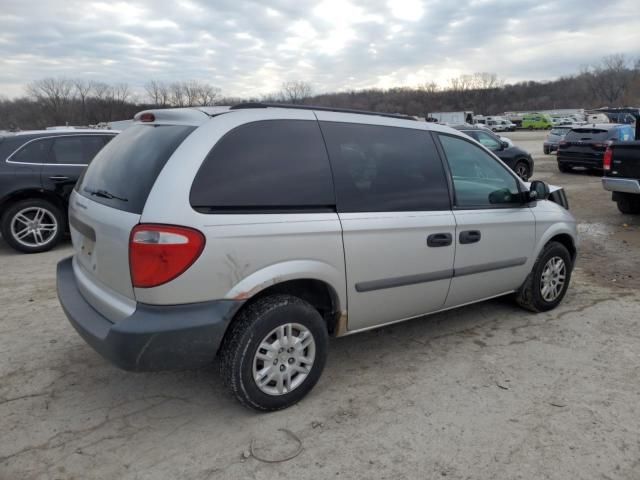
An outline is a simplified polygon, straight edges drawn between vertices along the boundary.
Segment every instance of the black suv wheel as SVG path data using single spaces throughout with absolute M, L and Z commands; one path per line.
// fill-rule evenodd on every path
M 9 207 L 3 214 L 0 225 L 2 236 L 8 244 L 17 250 L 27 253 L 35 253 L 50 250 L 59 242 L 64 230 L 64 215 L 58 207 L 48 201 L 40 199 L 28 199 L 17 202 Z
M 272 411 L 285 408 L 301 400 L 314 386 L 320 377 L 326 361 L 328 342 L 328 334 L 325 322 L 317 310 L 307 302 L 291 295 L 274 295 L 259 299 L 242 310 L 231 324 L 220 351 L 220 369 L 223 380 L 238 400 L 246 406 L 261 411 Z
M 530 170 L 529 166 L 527 162 L 523 160 L 518 160 L 520 161 L 517 161 L 514 167 L 514 171 L 518 176 L 520 178 L 524 181 L 528 180 L 530 176 Z

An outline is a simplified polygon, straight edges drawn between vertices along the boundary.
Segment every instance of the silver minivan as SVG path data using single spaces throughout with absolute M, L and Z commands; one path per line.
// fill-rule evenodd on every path
M 576 255 L 576 225 L 562 189 L 550 188 L 542 182 L 524 183 L 486 148 L 454 129 L 401 116 L 297 106 L 243 104 L 233 107 L 144 111 L 135 116 L 135 123 L 102 149 L 75 187 L 68 212 L 75 255 L 58 263 L 58 297 L 72 325 L 94 349 L 121 368 L 139 371 L 203 366 L 217 359 L 225 382 L 242 404 L 264 412 L 284 408 L 303 398 L 318 381 L 326 360 L 329 337 L 347 335 L 507 294 L 532 312 L 555 308 L 566 293 Z

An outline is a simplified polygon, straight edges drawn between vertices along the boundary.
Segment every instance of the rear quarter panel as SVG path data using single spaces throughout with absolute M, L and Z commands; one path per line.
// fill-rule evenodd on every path
M 346 309 L 346 290 L 341 225 L 336 213 L 239 214 L 205 214 L 197 212 L 190 206 L 189 194 L 193 180 L 203 160 L 217 141 L 231 129 L 252 121 L 275 119 L 288 119 L 317 120 L 311 110 L 277 110 L 277 116 L 273 113 L 275 109 L 253 110 L 240 110 L 213 118 L 199 127 L 178 147 L 161 172 L 148 197 L 141 219 L 145 223 L 177 224 L 195 228 L 203 232 L 206 238 L 205 248 L 199 259 L 183 274 L 169 283 L 153 288 L 135 290 L 136 300 L 152 304 L 171 304 L 188 303 L 219 299 L 245 299 L 274 284 L 293 279 L 314 279 L 326 282 L 333 288 L 342 310 Z

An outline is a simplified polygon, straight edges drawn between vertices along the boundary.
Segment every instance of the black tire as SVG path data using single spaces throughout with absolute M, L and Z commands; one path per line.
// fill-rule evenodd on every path
M 620 196 L 616 201 L 617 206 L 619 211 L 624 214 L 640 214 L 640 198 L 636 199 L 625 195 L 626 196 Z
M 570 282 L 573 265 L 570 253 L 565 246 L 558 242 L 553 241 L 546 244 L 535 263 L 531 272 L 515 296 L 516 302 L 522 307 L 534 312 L 541 312 L 550 310 L 554 308 L 561 302 L 565 295 Z M 544 299 L 541 291 L 542 275 L 546 265 L 553 257 L 558 257 L 562 259 L 566 267 L 565 282 L 560 291 L 557 297 L 550 301 Z
M 563 173 L 567 173 L 571 172 L 572 168 L 569 166 L 561 162 L 558 162 L 558 167 L 559 171 Z
M 520 178 L 524 181 L 528 181 L 531 174 L 530 168 L 528 162 L 522 160 L 518 160 L 514 166 L 514 171 L 518 176 Z
M 0 221 L 0 227 L 3 239 L 12 247 L 17 250 L 26 253 L 36 253 L 50 250 L 58 244 L 65 230 L 65 216 L 61 209 L 49 201 L 41 199 L 25 199 L 17 202 L 7 208 Z M 35 245 L 36 239 L 30 235 L 22 242 L 14 233 L 11 228 L 14 217 L 26 209 L 43 209 L 57 225 L 55 232 L 48 237 L 41 245 Z M 34 245 L 28 245 L 29 241 Z
M 543 152 L 546 156 L 547 155 L 551 153 L 549 148 L 547 147 L 543 147 Z
M 242 405 L 260 411 L 273 411 L 283 409 L 297 403 L 314 387 L 321 375 L 326 361 L 328 342 L 327 325 L 318 311 L 307 302 L 291 295 L 278 294 L 259 299 L 242 309 L 233 321 L 226 335 L 219 353 L 221 375 L 224 382 Z M 315 343 L 315 358 L 307 376 L 299 385 L 289 392 L 277 395 L 271 395 L 262 391 L 258 386 L 253 376 L 254 357 L 262 341 L 276 328 L 287 323 L 296 323 L 305 327 L 311 334 Z

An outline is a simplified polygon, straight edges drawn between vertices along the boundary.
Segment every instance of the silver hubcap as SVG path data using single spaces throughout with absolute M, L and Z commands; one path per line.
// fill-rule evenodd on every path
M 524 165 L 518 165 L 516 168 L 516 174 L 522 179 L 526 179 L 527 173 L 528 168 Z
M 45 245 L 51 241 L 55 236 L 58 230 L 58 224 L 55 217 L 49 210 L 39 207 L 28 207 L 21 210 L 12 218 L 10 227 L 13 238 L 19 243 L 28 247 L 36 247 Z
M 556 300 L 562 291 L 566 280 L 566 265 L 562 258 L 558 257 L 552 257 L 545 265 L 542 274 L 540 289 L 543 299 L 548 302 Z
M 289 323 L 280 326 L 271 331 L 262 341 L 258 347 L 253 360 L 253 377 L 259 389 L 266 394 L 275 396 L 289 393 L 302 384 L 311 371 L 315 357 L 315 341 L 310 331 L 302 325 L 295 323 Z

